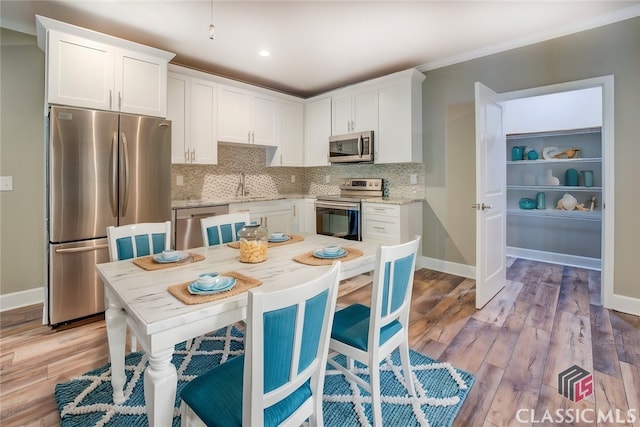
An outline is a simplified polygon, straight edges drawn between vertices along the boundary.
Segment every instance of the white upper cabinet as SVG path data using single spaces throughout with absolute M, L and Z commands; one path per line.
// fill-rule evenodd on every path
M 168 76 L 168 95 L 167 118 L 172 121 L 172 163 L 207 164 L 217 164 L 217 87 L 217 83 L 209 80 L 171 72 Z
M 304 166 L 304 111 L 303 104 L 299 102 L 287 101 L 280 102 L 281 109 L 280 114 L 280 166 L 299 167 Z
M 305 104 L 305 126 L 304 149 L 304 166 L 329 166 L 328 158 L 329 138 L 331 135 L 331 116 L 332 100 L 329 96 L 325 98 L 320 98 L 309 101 Z
M 46 104 L 56 104 L 162 117 L 166 117 L 167 87 L 167 64 L 174 54 L 102 34 L 47 18 L 38 16 L 38 43 L 46 53 Z
M 278 145 L 276 135 L 277 115 L 276 100 L 272 97 L 258 93 L 254 93 L 244 89 L 219 84 L 218 133 L 218 140 L 224 142 L 273 146 Z
M 381 84 L 378 90 L 378 132 L 374 136 L 375 163 L 379 164 L 388 163 L 423 163 L 422 145 L 422 82 L 426 77 L 415 69 L 395 74 L 397 78 Z
M 363 88 L 352 88 L 339 90 L 332 93 L 332 135 L 337 135 L 363 131 L 377 131 L 378 119 L 378 93 L 376 87 L 365 87 Z

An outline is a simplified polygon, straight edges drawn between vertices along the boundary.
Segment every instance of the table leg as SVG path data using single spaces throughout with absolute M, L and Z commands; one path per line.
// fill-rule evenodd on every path
M 173 348 L 155 352 L 149 355 L 149 365 L 146 369 L 144 375 L 144 392 L 149 425 L 153 427 L 160 426 L 171 426 L 173 418 L 173 412 L 177 387 L 177 374 L 175 366 L 171 363 L 173 352 Z
M 108 308 L 105 313 L 105 321 L 106 325 L 111 369 L 113 396 L 114 403 L 121 404 L 126 400 L 123 391 L 125 381 L 125 370 L 124 366 L 125 354 L 126 324 L 126 314 L 123 308 L 108 298 Z

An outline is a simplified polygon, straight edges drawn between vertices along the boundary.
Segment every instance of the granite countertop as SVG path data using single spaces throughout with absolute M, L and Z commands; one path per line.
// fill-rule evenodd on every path
M 179 209 L 217 206 L 238 203 L 244 203 L 260 201 L 271 201 L 291 199 L 297 199 L 308 198 L 315 199 L 318 195 L 300 194 L 276 194 L 272 195 L 264 195 L 248 196 L 240 198 L 218 199 L 172 200 L 172 209 Z M 402 205 L 424 201 L 420 198 L 410 198 L 392 197 L 386 198 L 378 197 L 374 198 L 363 199 L 363 202 L 379 203 L 397 205 Z
M 289 199 L 312 198 L 316 199 L 314 195 L 298 194 L 276 194 L 272 195 L 262 195 L 248 196 L 240 198 L 233 198 L 233 197 L 226 199 L 222 198 L 216 199 L 204 199 L 182 200 L 172 200 L 172 209 L 181 209 L 188 208 L 207 207 L 225 205 L 235 203 L 244 203 L 260 201 L 272 201 Z
M 391 197 L 385 198 L 379 197 L 377 198 L 373 198 L 363 199 L 362 202 L 379 203 L 383 204 L 402 205 L 423 202 L 424 200 L 420 198 L 409 198 Z

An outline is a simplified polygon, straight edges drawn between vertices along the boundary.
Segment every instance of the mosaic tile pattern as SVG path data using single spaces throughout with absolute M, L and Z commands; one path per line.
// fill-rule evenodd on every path
M 245 187 L 251 195 L 308 194 L 313 195 L 338 194 L 340 178 L 381 178 L 388 182 L 390 198 L 425 198 L 425 164 L 396 164 L 386 165 L 364 164 L 347 164 L 308 168 L 294 167 L 267 167 L 267 150 L 263 147 L 218 144 L 218 165 L 172 165 L 172 199 L 177 200 L 234 198 L 239 195 L 239 184 L 241 173 L 245 173 Z M 417 185 L 410 185 L 409 180 L 410 173 L 418 176 Z M 184 185 L 178 186 L 176 182 L 178 174 L 182 176 Z M 291 183 L 291 176 L 295 176 L 295 183 Z

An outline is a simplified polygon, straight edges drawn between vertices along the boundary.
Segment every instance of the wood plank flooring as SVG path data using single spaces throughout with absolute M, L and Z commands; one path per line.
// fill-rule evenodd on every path
M 415 277 L 411 313 L 410 344 L 413 349 L 476 375 L 476 382 L 455 421 L 454 426 L 590 425 L 594 426 L 621 425 L 640 427 L 640 318 L 600 307 L 600 276 L 598 272 L 518 259 L 508 259 L 508 286 L 481 310 L 474 309 L 475 281 L 426 269 L 417 270 Z M 3 313 L 0 317 L 0 425 L 5 426 L 55 426 L 60 423 L 54 397 L 55 384 L 107 363 L 107 344 L 104 320 L 101 316 L 67 327 L 52 329 L 41 324 L 41 304 Z M 594 393 L 576 404 L 558 393 L 557 374 L 575 363 L 593 374 Z M 616 423 L 616 417 L 597 422 L 554 423 L 543 419 L 545 412 L 582 410 L 588 422 L 599 412 L 617 411 L 626 422 L 627 410 L 634 411 L 636 422 Z M 369 303 L 370 295 L 367 275 L 341 285 L 340 306 L 355 302 Z

